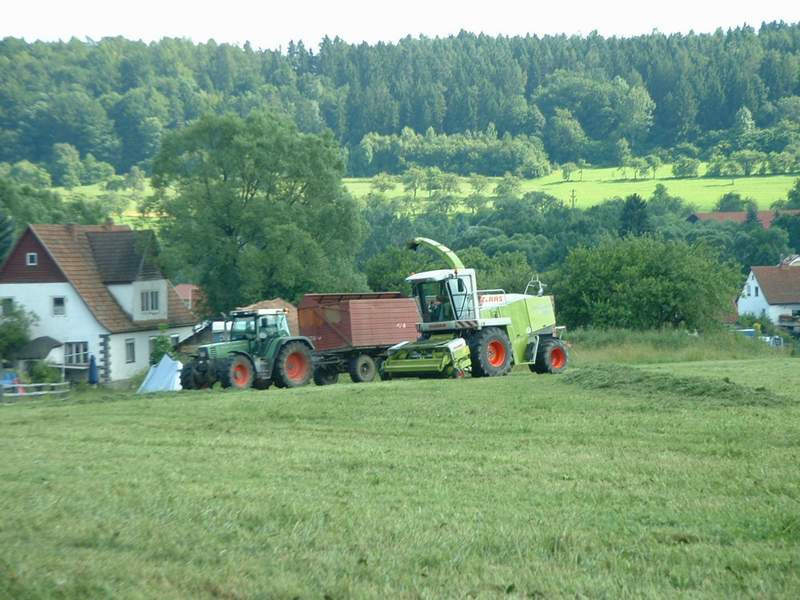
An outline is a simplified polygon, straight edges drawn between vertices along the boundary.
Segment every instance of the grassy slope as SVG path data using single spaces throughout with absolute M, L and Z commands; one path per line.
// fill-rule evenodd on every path
M 658 183 L 665 185 L 671 194 L 678 196 L 695 205 L 698 210 L 710 210 L 715 202 L 724 194 L 731 191 L 754 198 L 764 211 L 777 199 L 784 198 L 797 177 L 784 175 L 743 177 L 733 180 L 712 178 L 674 179 L 671 174 L 671 167 L 663 166 L 658 170 L 656 179 L 634 181 L 621 179 L 621 173 L 615 168 L 584 169 L 582 182 L 578 174 L 574 174 L 571 181 L 563 181 L 560 170 L 542 178 L 524 181 L 523 191 L 542 191 L 557 197 L 566 202 L 570 202 L 572 190 L 576 191 L 576 207 L 584 208 L 600 203 L 604 200 L 616 196 L 623 197 L 635 193 L 649 197 Z M 347 188 L 357 196 L 365 196 L 370 190 L 370 178 L 356 179 L 346 179 Z M 462 185 L 462 194 L 467 194 L 470 190 L 466 177 Z M 404 192 L 399 185 L 387 195 L 400 195 Z
M 41 402 L 0 406 L 0 560 L 0 597 L 303 597 L 433 597 L 672 596 L 677 595 L 791 597 L 800 587 L 800 489 L 796 469 L 800 447 L 800 370 L 793 358 L 713 362 L 642 367 L 659 372 L 731 377 L 784 395 L 769 407 L 719 402 L 713 397 L 675 397 L 572 385 L 566 377 L 534 376 L 523 370 L 501 379 L 450 381 L 406 381 L 257 392 L 195 392 L 141 398 L 118 392 L 90 392 L 62 404 Z

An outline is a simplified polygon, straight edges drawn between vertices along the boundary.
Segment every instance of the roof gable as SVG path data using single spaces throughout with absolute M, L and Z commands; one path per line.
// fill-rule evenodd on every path
M 787 264 L 776 266 L 752 267 L 752 273 L 760 286 L 764 296 L 769 304 L 800 304 L 800 266 L 791 266 Z
M 27 229 L 19 238 L 4 262 L 0 267 L 0 283 L 49 283 L 66 282 L 67 278 L 40 240 L 35 236 L 31 230 Z M 27 254 L 36 253 L 36 265 L 28 265 Z

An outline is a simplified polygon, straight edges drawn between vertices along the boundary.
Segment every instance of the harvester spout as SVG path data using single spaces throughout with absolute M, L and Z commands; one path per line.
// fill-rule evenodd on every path
M 425 246 L 433 251 L 441 257 L 455 270 L 460 270 L 465 268 L 458 256 L 450 249 L 444 245 L 428 238 L 418 237 L 408 242 L 408 247 L 413 250 L 417 250 L 418 246 Z

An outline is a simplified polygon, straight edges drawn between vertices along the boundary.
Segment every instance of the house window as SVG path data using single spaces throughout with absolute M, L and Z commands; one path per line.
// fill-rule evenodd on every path
M 141 312 L 159 312 L 159 292 L 155 290 L 153 291 L 147 291 L 141 292 Z
M 758 286 L 754 286 L 754 294 L 757 298 L 759 295 L 759 288 Z
M 52 302 L 52 311 L 54 316 L 63 316 L 66 314 L 65 305 L 65 297 L 53 297 Z
M 64 345 L 64 360 L 66 365 L 86 365 L 89 363 L 88 346 L 88 342 L 82 341 L 84 342 L 66 342 Z
M 13 311 L 14 307 L 14 303 L 13 298 L 9 297 L 4 298 L 0 299 L 0 316 L 6 316 L 10 315 Z
M 38 265 L 38 254 L 35 252 L 28 252 L 30 253 L 26 253 L 26 265 L 29 266 L 34 266 Z
M 135 363 L 136 360 L 135 355 L 135 339 L 131 338 L 125 340 L 126 363 Z
M 749 283 L 746 286 L 746 291 L 745 295 L 749 297 L 751 294 L 751 287 Z
M 177 348 L 179 341 L 179 335 L 175 334 L 177 335 L 171 335 L 170 338 L 171 344 L 173 349 Z

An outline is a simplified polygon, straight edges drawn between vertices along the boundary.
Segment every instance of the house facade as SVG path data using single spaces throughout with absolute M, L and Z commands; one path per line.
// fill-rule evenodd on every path
M 180 299 L 171 283 L 164 278 L 157 266 L 155 240 L 151 232 L 139 232 L 109 223 L 101 226 L 57 225 L 29 225 L 0 268 L 0 312 L 17 306 L 37 316 L 31 332 L 33 338 L 47 336 L 63 344 L 49 354 L 47 360 L 74 373 L 88 370 L 90 357 L 94 356 L 101 381 L 109 382 L 128 379 L 148 366 L 151 345 L 163 324 L 175 343 L 191 334 L 196 318 Z
M 752 267 L 741 293 L 737 303 L 737 308 L 739 315 L 750 314 L 759 317 L 763 314 L 773 323 L 781 326 L 794 333 L 800 333 L 800 258 L 793 257 L 777 266 L 764 266 Z

